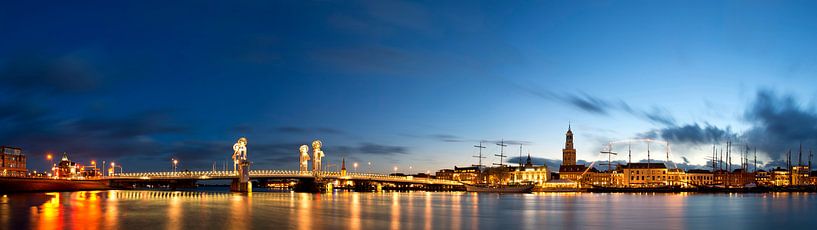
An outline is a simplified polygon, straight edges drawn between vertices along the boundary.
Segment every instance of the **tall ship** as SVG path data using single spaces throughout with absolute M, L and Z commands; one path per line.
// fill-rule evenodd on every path
M 502 180 L 497 181 L 489 180 L 487 181 L 480 179 L 479 183 L 471 184 L 465 184 L 466 192 L 473 192 L 496 193 L 531 193 L 535 185 L 531 184 L 503 184 Z M 487 168 L 483 167 L 482 162 L 483 157 L 482 154 L 482 149 L 486 148 L 482 142 L 474 147 L 479 149 L 479 155 L 474 157 L 479 159 L 478 164 L 476 165 L 480 172 L 481 177 L 491 177 L 495 176 L 500 177 L 504 174 L 507 174 L 509 169 L 503 162 L 505 157 L 503 148 L 507 146 L 502 139 L 502 141 L 496 144 L 500 147 L 500 153 L 494 155 L 500 158 L 499 163 L 494 163 L 494 165 L 499 167 Z

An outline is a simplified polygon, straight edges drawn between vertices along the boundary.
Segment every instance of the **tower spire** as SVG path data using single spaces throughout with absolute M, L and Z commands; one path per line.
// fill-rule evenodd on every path
M 533 165 L 532 166 L 532 161 L 530 155 L 530 151 L 529 153 L 528 151 L 527 156 L 525 167 L 532 167 Z
M 576 165 L 576 150 L 574 149 L 573 136 L 574 136 L 571 128 L 569 124 L 569 128 L 565 135 L 566 135 L 565 147 L 563 150 L 563 160 L 562 165 Z

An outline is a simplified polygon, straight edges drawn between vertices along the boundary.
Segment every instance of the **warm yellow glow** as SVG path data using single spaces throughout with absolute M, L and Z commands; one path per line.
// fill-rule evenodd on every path
M 47 159 L 49 160 L 53 159 L 53 156 L 51 154 L 47 154 Z

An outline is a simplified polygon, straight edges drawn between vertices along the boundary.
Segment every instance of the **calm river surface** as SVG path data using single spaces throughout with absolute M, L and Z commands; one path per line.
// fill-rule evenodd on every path
M 287 229 L 580 229 L 784 229 L 817 229 L 817 194 L 803 193 L 735 194 L 598 194 L 588 193 L 482 194 L 458 192 L 402 192 L 368 193 L 338 192 L 331 194 L 312 194 L 288 192 L 257 192 L 247 195 L 216 191 L 138 191 L 103 191 L 47 193 L 9 194 L 0 197 L 0 229 Z

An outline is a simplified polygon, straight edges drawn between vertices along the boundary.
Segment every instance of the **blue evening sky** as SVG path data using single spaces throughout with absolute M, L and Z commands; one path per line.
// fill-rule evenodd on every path
M 817 3 L 806 1 L 421 1 L 148 1 L 112 2 L 21 1 L 0 3 L 0 76 L 2 80 L 0 145 L 20 146 L 30 155 L 29 168 L 45 168 L 44 152 L 68 153 L 78 161 L 103 160 L 122 162 L 126 170 L 166 170 L 171 156 L 180 158 L 185 169 L 206 169 L 229 158 L 232 143 L 240 136 L 248 136 L 250 156 L 258 168 L 297 168 L 297 146 L 321 138 L 329 161 L 339 164 L 341 155 L 353 162 L 374 162 L 372 170 L 389 171 L 396 165 L 403 171 L 422 172 L 476 163 L 474 146 L 481 140 L 491 142 L 485 152 L 493 154 L 500 150 L 492 143 L 502 139 L 524 144 L 523 151 L 537 158 L 560 160 L 569 121 L 575 133 L 579 160 L 607 159 L 597 153 L 607 141 L 643 137 L 676 140 L 671 161 L 703 165 L 713 143 L 723 143 L 724 137 L 669 136 L 676 128 L 705 136 L 716 130 L 734 134 L 736 142 L 755 144 L 746 133 L 781 132 L 781 138 L 796 136 L 812 147 L 817 134 L 795 133 L 793 123 L 781 131 L 768 117 L 786 121 L 786 111 L 813 122 L 817 63 Z M 762 161 L 781 160 L 773 153 L 760 155 Z M 761 147 L 761 151 L 783 151 L 782 147 Z M 639 146 L 633 158 L 647 158 Z M 518 156 L 518 144 L 505 149 Z M 803 125 L 813 131 L 816 123 L 807 123 Z

